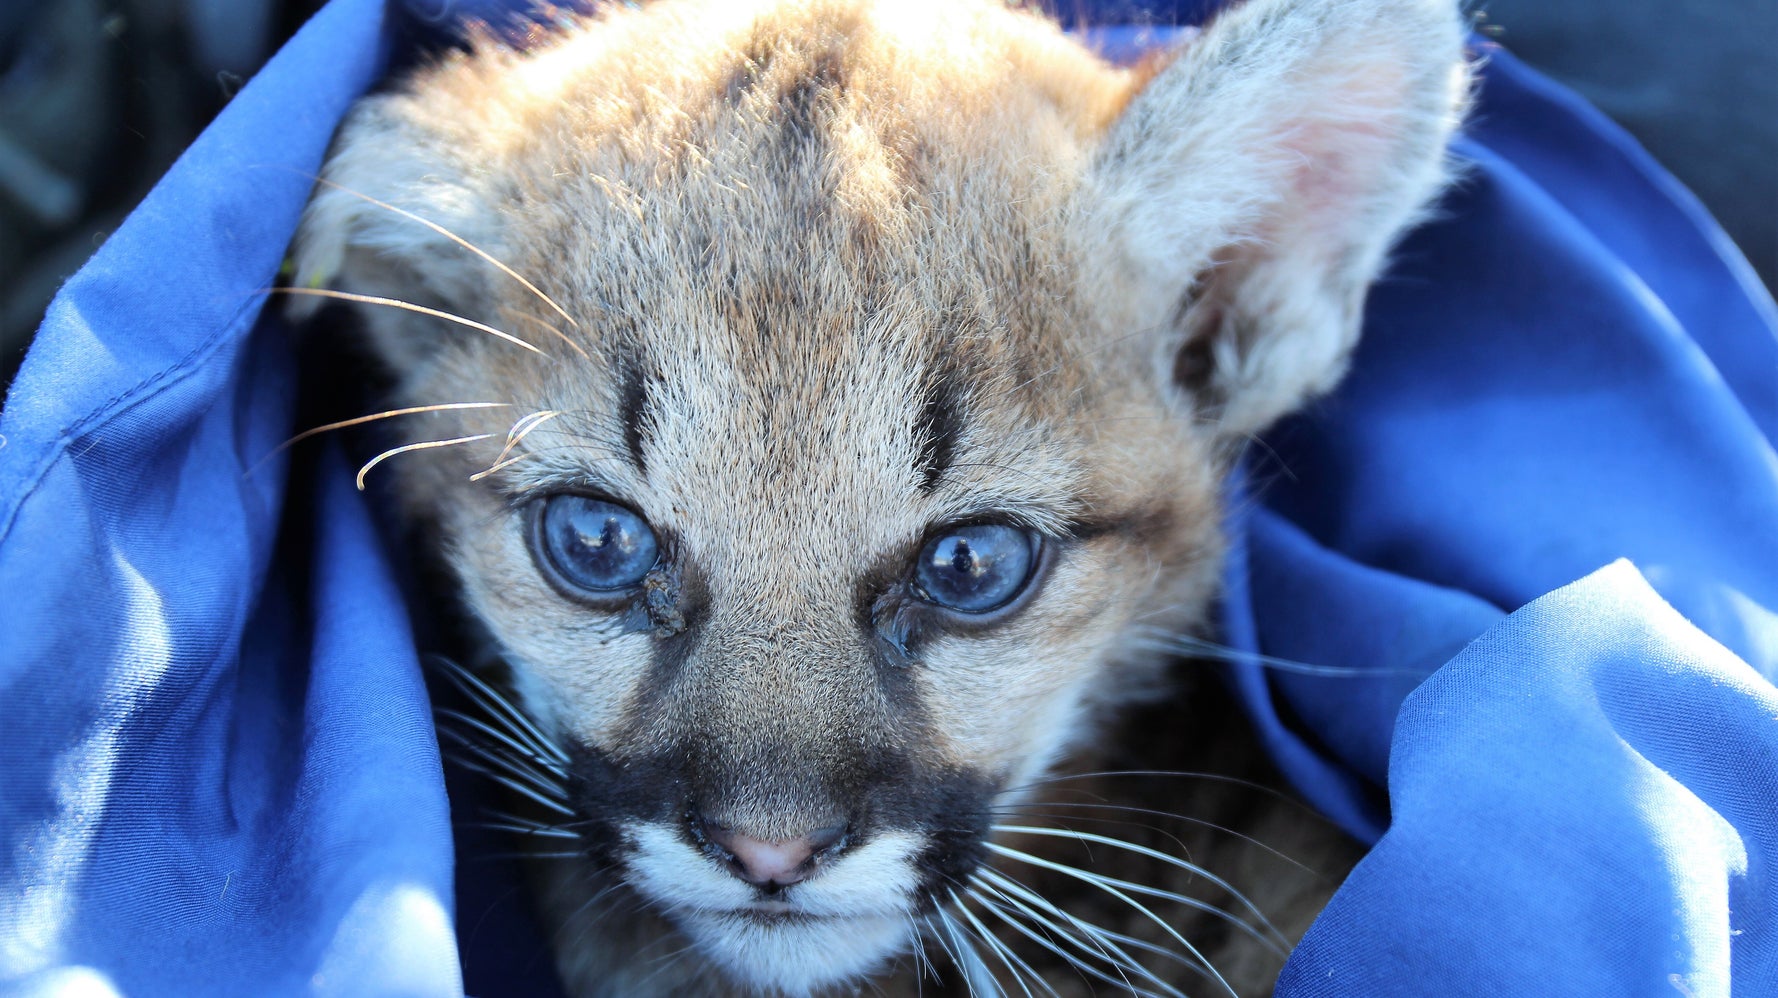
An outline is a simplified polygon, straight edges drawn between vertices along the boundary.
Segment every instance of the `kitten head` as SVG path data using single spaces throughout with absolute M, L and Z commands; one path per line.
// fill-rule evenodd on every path
M 366 334 L 396 380 L 394 404 L 491 403 L 413 417 L 413 439 L 466 440 L 398 458 L 405 512 L 433 529 L 528 711 L 562 755 L 562 792 L 588 854 L 664 912 L 718 968 L 759 989 L 802 993 L 868 972 L 907 943 L 909 916 L 983 861 L 990 811 L 1087 740 L 1110 708 L 1156 689 L 1159 664 L 1141 635 L 1198 623 L 1220 569 L 1218 483 L 1244 439 L 1338 380 L 1384 252 L 1442 183 L 1444 148 L 1465 94 L 1459 13 L 1445 0 L 1247 0 L 1177 51 L 1135 72 L 1105 65 L 1038 18 L 991 4 L 845 0 L 750 4 L 674 0 L 593 20 L 520 52 L 485 43 L 360 104 L 343 129 L 298 240 L 299 271 L 315 285 L 447 311 L 487 329 L 364 302 Z

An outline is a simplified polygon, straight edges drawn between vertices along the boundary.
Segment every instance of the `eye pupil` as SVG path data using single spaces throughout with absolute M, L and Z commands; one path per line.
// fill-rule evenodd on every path
M 954 547 L 954 553 L 951 565 L 955 571 L 973 576 L 981 574 L 982 568 L 975 558 L 966 541 L 959 539 Z
M 915 582 L 929 602 L 966 613 L 982 613 L 1005 605 L 1027 586 L 1035 563 L 1035 543 L 1029 532 L 1006 525 L 980 524 L 954 528 L 928 542 L 916 567 Z
M 543 501 L 537 547 L 557 577 L 574 588 L 601 593 L 630 588 L 640 583 L 658 560 L 658 542 L 651 528 L 636 512 L 614 503 L 575 495 L 554 495 Z

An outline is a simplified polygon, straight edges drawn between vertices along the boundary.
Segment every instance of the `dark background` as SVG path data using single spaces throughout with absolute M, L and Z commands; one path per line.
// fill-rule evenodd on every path
M 100 244 L 191 140 L 275 48 L 322 4 L 316 0 L 0 0 L 0 385 L 9 384 L 52 293 Z M 1478 30 L 1579 91 L 1630 130 L 1706 202 L 1770 287 L 1778 286 L 1778 0 L 1486 0 L 1477 7 Z M 1171 24 L 1196 20 L 1212 0 L 1153 2 L 1050 0 L 1062 19 Z M 420 29 L 499 4 L 497 0 L 390 0 Z

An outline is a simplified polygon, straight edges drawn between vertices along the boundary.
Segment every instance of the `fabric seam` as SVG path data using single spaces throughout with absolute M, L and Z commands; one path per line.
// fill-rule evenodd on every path
M 241 305 L 221 326 L 181 358 L 114 396 L 61 430 L 49 444 L 46 453 L 23 479 L 16 497 L 11 500 L 0 523 L 0 545 L 4 544 L 24 504 L 32 497 L 52 466 L 66 455 L 68 445 L 73 439 L 99 428 L 168 385 L 175 384 L 194 370 L 202 359 L 236 336 L 242 325 L 243 314 L 249 312 L 257 319 L 264 302 L 249 300 Z

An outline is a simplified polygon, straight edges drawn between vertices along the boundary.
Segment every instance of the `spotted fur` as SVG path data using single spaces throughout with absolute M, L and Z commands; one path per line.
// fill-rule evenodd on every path
M 990 944 L 974 964 L 945 926 L 996 913 L 952 894 L 1060 848 L 1040 834 L 1001 830 L 1007 811 L 1069 804 L 1045 774 L 1103 759 L 1131 765 L 1119 720 L 1135 705 L 1188 691 L 1151 635 L 1201 630 L 1222 562 L 1219 484 L 1246 438 L 1337 381 L 1358 331 L 1359 306 L 1390 245 L 1437 191 L 1465 90 L 1459 15 L 1449 0 L 1247 0 L 1178 51 L 1137 71 L 1109 66 L 1037 16 L 981 0 L 667 0 L 600 15 L 514 50 L 487 37 L 360 104 L 343 128 L 298 239 L 304 284 L 439 309 L 498 329 L 512 339 L 360 300 L 367 341 L 393 376 L 392 407 L 490 401 L 411 418 L 406 440 L 458 441 L 393 460 L 403 516 L 431 531 L 521 708 L 560 759 L 543 766 L 573 846 L 539 882 L 564 977 L 579 994 L 811 994 L 858 984 L 912 988 L 921 944 L 972 992 L 1028 976 Z M 531 517 L 541 497 L 564 491 L 620 500 L 653 524 L 664 556 L 635 594 L 598 603 L 554 585 L 532 555 Z M 912 558 L 936 529 L 981 519 L 1020 525 L 1042 536 L 1039 576 L 1009 607 L 971 618 L 934 607 L 909 580 Z M 699 823 L 781 842 L 839 820 L 848 834 L 811 878 L 767 896 L 729 871 Z M 1339 856 L 1322 825 L 1250 799 L 1233 819 L 1309 856 Z M 1251 894 L 1294 936 L 1327 892 L 1267 873 Z M 1263 986 L 1278 964 L 1232 938 L 1208 955 L 1241 993 Z M 1072 972 L 1030 941 L 1005 930 L 1007 953 L 1066 990 Z M 1193 791 L 1166 795 L 1213 822 L 1229 809 Z M 635 955 L 661 945 L 684 956 L 660 966 Z M 1125 931 L 1174 945 L 1141 917 Z

